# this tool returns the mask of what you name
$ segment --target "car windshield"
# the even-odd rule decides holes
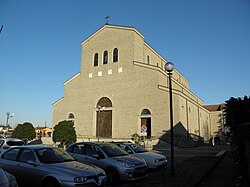
[[[76,160],[70,156],[66,153],[59,149],[55,148],[41,148],[43,149],[39,149],[35,150],[36,153],[39,159],[42,163],[57,163],[73,161]]]
[[[136,153],[140,153],[147,152],[144,148],[140,146],[135,144],[132,144],[128,146],[132,149],[134,149],[132,150]]]
[[[128,155],[128,153],[119,147],[113,144],[101,144],[99,145],[104,152],[105,152],[108,157],[112,157],[121,156]]]

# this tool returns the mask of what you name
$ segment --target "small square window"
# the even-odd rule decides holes
[[[111,75],[112,73],[112,69],[109,69],[108,71],[108,75]]]
[[[118,69],[118,73],[122,73],[123,69],[124,68],[120,67]]]
[[[98,74],[98,76],[102,76],[102,71],[99,71]]]

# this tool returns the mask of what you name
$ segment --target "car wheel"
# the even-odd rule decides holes
[[[112,168],[108,168],[106,172],[108,180],[109,185],[110,184],[113,184],[114,185],[119,183],[119,176],[116,170]]]
[[[59,183],[56,179],[52,178],[48,178],[50,179],[46,179],[43,183],[42,186],[45,187],[60,187],[60,184]]]

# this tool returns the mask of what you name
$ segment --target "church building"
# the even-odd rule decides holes
[[[158,137],[166,131],[170,131],[170,121],[168,75],[164,69],[164,65],[168,62],[161,55],[145,42],[144,37],[137,29],[133,27],[121,26],[106,24],[81,43],[82,48],[80,72],[76,74],[64,83],[64,96],[53,104],[53,126],[64,120],[73,120],[78,139],[80,138],[130,139],[132,134],[144,135],[148,137]],[[173,108],[173,118],[175,133],[191,133],[202,137],[207,140],[213,135],[212,126],[218,126],[215,119],[211,125],[210,112],[204,106],[204,102],[189,89],[189,81],[179,72],[175,69],[172,76]]]

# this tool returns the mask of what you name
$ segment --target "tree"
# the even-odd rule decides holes
[[[17,126],[12,133],[12,137],[15,138],[21,139],[24,140],[29,140],[29,141],[34,139],[36,137],[36,133],[34,128],[32,124],[28,122],[26,122],[22,124],[18,124]]]
[[[75,129],[73,125],[74,125],[72,121],[62,121],[58,123],[54,128],[52,139],[54,143],[59,142],[63,145],[63,147],[64,149],[67,144],[76,142],[76,133]]]
[[[227,137],[230,142],[232,151],[233,151],[235,159],[235,167],[239,176],[237,180],[237,186],[249,186],[250,182],[249,179],[249,175],[250,169],[248,166],[248,152],[249,152],[247,144],[248,140],[247,138],[249,134],[250,124],[250,97],[245,96],[244,98],[230,98],[230,100],[226,101],[226,109],[225,113],[226,121],[225,127],[226,125],[230,131],[227,133]]]

